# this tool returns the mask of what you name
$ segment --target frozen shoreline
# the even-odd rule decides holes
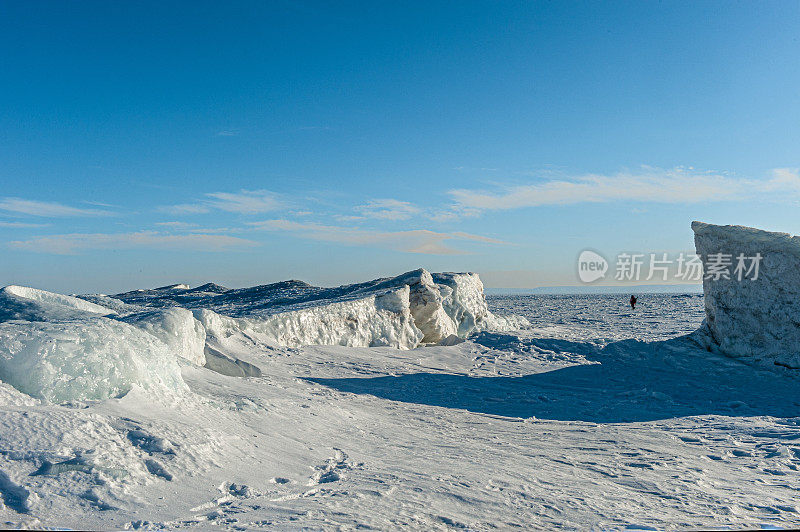
[[[142,306],[144,294],[134,304],[93,296],[91,303],[106,303],[114,315],[74,317],[83,304],[38,293],[31,304],[13,307],[31,318],[55,316],[55,321],[26,322],[37,332],[58,324],[99,324],[143,340],[160,364],[173,364],[164,376],[178,372],[185,389],[154,388],[135,380],[127,392],[105,400],[73,399],[56,404],[31,397],[0,381],[0,523],[13,527],[56,527],[106,529],[255,529],[344,528],[487,529],[511,527],[561,529],[648,527],[659,529],[788,527],[800,525],[800,512],[792,479],[800,469],[800,376],[785,368],[763,369],[703,348],[687,335],[699,327],[705,315],[702,298],[691,295],[646,295],[632,313],[624,298],[609,296],[515,296],[487,298],[493,313],[524,316],[526,328],[472,329],[454,345],[423,345],[404,350],[395,347],[283,345],[251,328],[203,327],[206,363],[215,352],[258,368],[260,373],[213,371],[198,364],[199,333],[195,309]],[[433,322],[422,339],[443,317],[472,326],[458,308],[481,309],[475,302],[448,309],[417,300],[417,317],[410,313],[412,287],[405,285],[410,319]],[[180,287],[156,295],[162,302],[192,289]],[[92,344],[98,357],[119,353],[102,343]],[[193,300],[225,294],[221,287],[210,287],[213,296],[187,295]],[[365,298],[347,298],[334,305],[362,305]],[[57,377],[48,390],[61,393]],[[49,331],[63,343],[65,332]],[[47,353],[47,341],[36,344]]]

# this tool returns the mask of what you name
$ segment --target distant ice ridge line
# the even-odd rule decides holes
[[[303,282],[294,280],[240,289],[226,289],[209,284],[193,289],[176,290],[173,286],[161,289],[127,292],[113,297],[128,304],[150,307],[166,307],[179,306],[191,309],[206,330],[207,335],[221,342],[239,333],[259,338],[262,342],[285,346],[309,345],[386,346],[409,349],[425,344],[441,343],[450,337],[465,338],[474,332],[484,330],[509,330],[529,325],[524,318],[514,317],[504,318],[493,315],[487,308],[480,277],[473,273],[430,273],[422,268],[393,277],[331,288],[316,287]]]
[[[721,226],[694,221],[692,225],[698,255],[707,263],[709,255],[723,254],[732,260],[729,278],[706,275],[703,282],[706,316],[703,326],[694,336],[704,347],[735,357],[766,364],[800,368],[800,237],[787,234],[734,225]],[[745,257],[761,256],[757,279],[753,274],[740,280],[734,271],[740,253]]]

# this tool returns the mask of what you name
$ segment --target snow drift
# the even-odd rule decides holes
[[[107,297],[97,299],[117,303],[114,309],[80,298],[14,285],[0,289],[0,380],[33,397],[56,403],[109,398],[125,394],[135,385],[152,393],[179,392],[187,389],[180,373],[177,356],[199,365],[205,364],[205,332],[189,310],[177,308],[152,310],[131,306]]]
[[[800,237],[741,226],[720,226],[693,221],[696,249],[706,266],[711,255],[721,254],[732,259],[730,276],[709,276],[708,267],[703,283],[705,300],[706,322],[698,337],[709,347],[734,357],[743,357],[800,369]],[[740,253],[749,258],[760,254],[761,258],[757,279],[752,274],[739,280],[733,273]]]

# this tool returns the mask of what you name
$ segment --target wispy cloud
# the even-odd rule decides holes
[[[357,228],[351,228],[313,223],[301,223],[288,220],[268,220],[247,224],[257,229],[272,231],[280,231],[292,233],[301,238],[350,245],[373,246],[407,252],[442,255],[464,254],[465,252],[449,246],[445,243],[452,240],[464,240],[496,244],[505,244],[505,242],[483,236],[460,232],[450,233],[443,233],[426,230],[413,230],[390,232],[379,231]]]
[[[507,187],[495,191],[458,189],[449,191],[458,209],[501,210],[548,205],[560,205],[622,201],[635,201],[665,203],[692,203],[741,199],[755,193],[782,190],[800,193],[800,180],[797,169],[775,169],[771,178],[762,180],[735,178],[724,174],[698,171],[691,168],[664,169],[645,167],[638,172],[622,172],[612,175],[589,174],[570,178],[548,180],[526,185]]]
[[[64,205],[59,203],[30,200],[13,197],[0,198],[0,210],[15,213],[43,217],[78,217],[111,216],[115,214],[111,211],[105,210],[81,208]]]
[[[258,214],[277,210],[284,207],[283,202],[279,200],[276,194],[266,190],[243,190],[235,193],[225,192],[209,193],[205,195],[207,199],[203,199],[195,203],[171,205],[158,207],[160,211],[176,215],[197,214],[209,213],[213,209],[243,214]]]
[[[788,191],[800,193],[800,168],[777,168],[772,170],[772,178],[765,183],[765,191]]]
[[[221,130],[216,133],[216,136],[229,137],[236,136],[238,135],[238,131],[234,130]]]
[[[23,222],[14,222],[0,221],[0,228],[37,228],[46,227],[50,224],[25,223]]]
[[[206,204],[218,209],[225,211],[246,214],[257,214],[276,210],[282,207],[283,205],[272,192],[264,190],[242,190],[238,193],[229,193],[221,192],[205,194],[212,200],[207,200]]]
[[[370,218],[390,220],[406,220],[421,213],[422,210],[408,202],[392,199],[376,199],[370,201],[365,204],[355,207],[355,211],[359,213],[364,218]]]
[[[159,222],[155,224],[155,225],[171,229],[180,230],[185,230],[195,228],[199,225],[193,223],[178,221],[169,221],[167,222]]]
[[[78,233],[44,236],[22,241],[13,241],[8,244],[12,248],[34,252],[67,255],[74,254],[82,250],[99,249],[159,249],[216,252],[239,248],[245,248],[259,245],[259,243],[251,240],[225,235],[197,234],[184,234],[178,235],[161,233],[153,231],[143,231],[139,232],[111,234],[101,233],[82,234]]]

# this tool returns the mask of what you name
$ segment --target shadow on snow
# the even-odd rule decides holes
[[[735,360],[702,350],[688,336],[657,342],[627,340],[611,343],[604,347],[594,344],[555,339],[523,339],[507,334],[483,333],[472,339],[478,344],[500,350],[512,350],[516,353],[577,353],[597,363],[567,367],[541,373],[512,377],[473,376],[435,373],[424,373],[362,378],[310,378],[306,379],[347,393],[364,394],[400,402],[459,409],[498,416],[606,423],[648,421],[696,415],[757,416],[792,417],[800,416],[800,379],[784,372],[750,366]]]

